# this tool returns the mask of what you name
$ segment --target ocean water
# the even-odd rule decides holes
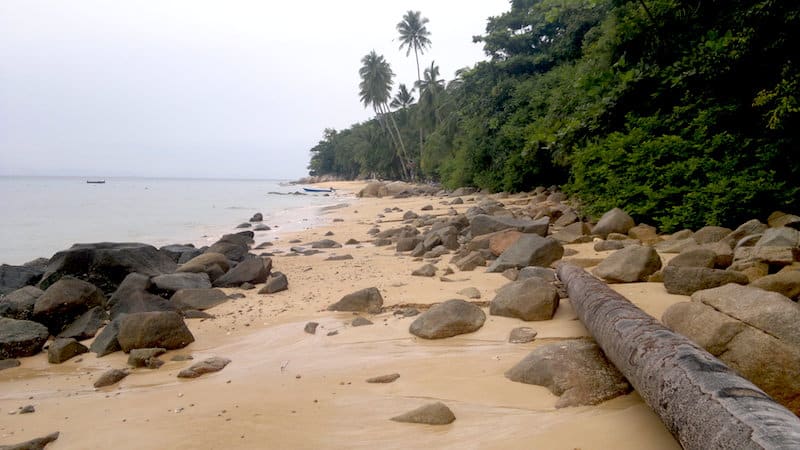
[[[68,177],[0,177],[0,263],[20,264],[39,257],[49,257],[56,252],[77,243],[104,242],[143,242],[158,246],[175,243],[191,243],[197,246],[210,245],[223,234],[238,231],[235,227],[260,211],[264,216],[264,224],[273,227],[273,231],[256,232],[256,242],[274,239],[277,233],[311,227],[320,221],[319,208],[345,201],[337,196],[311,195],[280,195],[275,193],[289,194],[303,189],[279,180],[221,180],[199,179],[107,178],[105,184],[86,184],[86,178]]]

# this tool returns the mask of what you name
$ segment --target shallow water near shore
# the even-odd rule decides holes
[[[3,212],[0,216],[0,263],[20,264],[38,257],[47,257],[76,243],[109,241],[124,242],[142,242],[158,246],[175,243],[190,243],[200,246],[212,243],[225,233],[236,231],[235,226],[246,221],[257,211],[264,215],[264,223],[276,230],[294,231],[312,227],[316,222],[319,207],[343,201],[336,196],[312,195],[292,195],[303,188],[280,180],[176,179],[150,178],[105,178],[104,184],[88,184],[86,177],[0,177],[0,204]],[[274,231],[257,233],[264,240],[268,239]]]

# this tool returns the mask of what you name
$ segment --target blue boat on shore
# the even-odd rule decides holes
[[[323,188],[304,188],[302,189],[306,192],[315,193],[331,193],[336,191],[332,188],[325,189]]]

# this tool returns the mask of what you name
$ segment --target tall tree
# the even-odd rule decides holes
[[[377,116],[389,133],[397,149],[404,175],[410,177],[406,152],[402,137],[393,118],[389,109],[388,102],[390,98],[394,74],[389,64],[382,55],[378,55],[373,50],[362,58],[362,66],[358,72],[361,77],[360,88],[360,98],[365,107],[372,106]],[[387,125],[385,119],[387,115],[392,122],[394,129]]]
[[[404,110],[414,103],[415,99],[411,91],[407,89],[406,85],[401,83],[399,86],[399,90],[395,96],[392,100],[390,104],[391,107],[396,109],[399,108]]]

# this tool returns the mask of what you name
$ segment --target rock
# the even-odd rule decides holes
[[[493,216],[482,214],[478,214],[470,220],[470,232],[473,237],[490,233],[507,229],[513,229],[525,233],[530,233],[545,236],[547,232],[549,224],[549,218],[546,217],[542,219],[534,221],[526,219],[516,219],[511,217]]]
[[[768,226],[762,223],[757,219],[753,219],[741,225],[724,238],[723,240],[727,242],[735,243],[748,236],[757,234],[761,235],[767,230]]]
[[[431,264],[426,264],[421,267],[417,269],[412,272],[412,276],[433,277],[436,273],[436,267]]]
[[[792,228],[784,227],[778,228],[768,228],[763,234],[756,245],[756,247],[782,247],[795,248],[800,246],[800,231]]]
[[[488,268],[486,272],[502,272],[510,268],[519,268],[529,266],[540,266],[544,267],[548,266],[562,257],[564,250],[563,246],[556,241],[550,238],[544,238],[537,235],[526,234],[499,256]]]
[[[428,259],[434,259],[439,258],[444,255],[449,253],[446,247],[441,245],[434,247],[431,251],[427,252],[423,256],[423,258]]]
[[[53,284],[36,300],[33,315],[34,320],[47,326],[53,335],[57,335],[69,324],[90,309],[97,306],[105,307],[106,299],[102,291],[90,283],[71,277],[63,277]]]
[[[0,371],[20,366],[21,364],[19,360],[17,359],[7,358],[5,359],[0,359]]]
[[[105,293],[110,293],[114,292],[127,275],[135,272],[151,277],[174,272],[177,266],[171,257],[150,245],[139,243],[107,243],[75,244],[70,249],[58,252],[51,259],[39,287],[45,290],[66,274],[83,280],[96,286]]]
[[[523,233],[514,229],[508,229],[489,234],[489,248],[494,256],[498,256],[501,254],[511,246],[516,243],[519,238],[523,235]]]
[[[188,368],[179,372],[178,377],[181,378],[195,378],[208,373],[218,372],[228,365],[231,361],[231,359],[219,357],[212,357],[194,364]]]
[[[618,240],[603,240],[595,242],[593,248],[596,252],[609,251],[619,250],[625,247],[624,241]]]
[[[431,205],[426,205],[422,207],[421,206],[421,211],[429,211],[433,210],[433,206]]]
[[[58,338],[49,345],[48,352],[48,362],[52,364],[59,364],[77,355],[85,353],[89,351],[87,347],[79,343],[74,338]]]
[[[471,299],[479,299],[481,298],[481,294],[479,290],[473,287],[470,287],[459,290],[457,293]]]
[[[559,304],[559,298],[556,288],[551,284],[539,278],[530,278],[523,281],[512,282],[498,290],[497,294],[490,304],[490,314],[493,315],[517,318],[527,321],[551,320]]]
[[[359,197],[375,197],[379,198],[381,197],[388,196],[389,192],[384,183],[380,182],[370,182],[356,195]]]
[[[311,247],[315,249],[321,249],[340,248],[343,246],[337,242],[330,239],[322,239],[324,240],[316,241],[311,243]]]
[[[794,271],[783,271],[773,275],[765,276],[751,283],[750,286],[762,289],[767,291],[776,292],[796,301],[800,298],[800,271],[792,270]]]
[[[24,266],[15,266],[3,264],[0,267],[0,296],[6,294],[10,293],[25,286],[36,284],[41,278],[44,272],[40,269]]]
[[[369,325],[373,325],[373,322],[365,318],[361,317],[357,317],[351,322],[351,326],[354,327],[364,326]]]
[[[662,238],[658,235],[656,227],[645,224],[640,224],[633,227],[628,230],[628,235],[632,238],[638,240],[643,244],[648,245],[653,245],[662,241]]]
[[[227,258],[224,254],[210,252],[206,252],[188,261],[180,266],[176,271],[190,273],[207,273],[212,282],[217,278],[229,270],[230,266]]]
[[[660,242],[653,247],[661,253],[680,253],[688,249],[693,249],[697,248],[698,243],[691,237],[681,239],[672,239]]]
[[[55,432],[42,437],[33,439],[17,444],[0,446],[0,450],[43,450],[48,444],[57,440],[60,434],[59,432]]]
[[[161,275],[152,278],[151,282],[154,288],[159,292],[163,292],[166,297],[170,296],[181,289],[207,289],[211,288],[211,283],[208,274],[205,273],[179,272],[177,273]]]
[[[169,256],[174,261],[179,264],[182,260],[187,261],[203,253],[201,251],[190,244],[184,245],[174,244],[160,247],[159,251]]]
[[[607,359],[597,344],[584,340],[574,340],[545,345],[536,349],[516,365],[504,374],[512,381],[543,386],[547,388],[554,394],[560,397],[556,404],[556,408],[587,405],[594,405],[631,392],[632,388],[625,378]]]
[[[132,349],[129,354],[127,364],[135,368],[146,367],[151,367],[151,360],[156,358],[162,354],[166,353],[166,349],[162,348],[140,348],[138,349]]]
[[[251,222],[259,222],[263,221],[263,214],[259,212],[257,213],[256,213],[248,220]]]
[[[349,254],[346,254],[342,255],[335,255],[328,257],[323,260],[327,261],[341,261],[352,260],[355,258],[351,255]]]
[[[509,343],[514,343],[518,344],[527,343],[534,341],[538,333],[533,329],[529,327],[518,327],[511,330],[508,340]]]
[[[270,294],[286,290],[288,289],[288,279],[284,273],[278,271],[271,273],[264,287],[258,291],[259,294]]]
[[[253,238],[255,234],[251,231],[245,231],[239,233],[223,235],[218,241],[210,246],[206,251],[208,253],[217,253],[222,254],[226,258],[233,261],[243,261],[248,254],[249,250],[249,243]]]
[[[246,282],[257,284],[266,282],[272,267],[272,262],[271,258],[265,258],[256,257],[245,259],[223,275],[212,282],[215,287],[237,287]]]
[[[123,314],[156,311],[170,311],[176,309],[176,305],[164,298],[149,292],[152,287],[150,277],[136,273],[132,273],[126,277],[108,301],[107,306],[112,319],[116,318]]]
[[[319,325],[319,323],[315,322],[309,322],[305,325],[304,330],[305,332],[312,335],[316,333],[316,330]]]
[[[89,347],[89,351],[96,353],[98,358],[120,350],[122,349],[117,338],[119,333],[120,318],[118,317],[105,326]]]
[[[576,212],[570,209],[557,218],[553,224],[554,227],[563,228],[576,222],[580,219]]]
[[[345,243],[347,245],[356,245],[360,244],[360,241],[350,238],[352,239],[348,239]]]
[[[248,222],[243,222],[245,223],[241,223],[235,227],[238,229],[242,229],[249,228],[253,225],[252,224]]]
[[[577,243],[590,241],[591,239],[588,235],[590,231],[588,224],[581,222],[576,222],[571,224],[552,234],[551,238],[563,243]]]
[[[374,287],[363,289],[344,296],[337,302],[326,308],[331,311],[369,312],[374,314],[380,313],[383,303],[382,297],[378,289]]]
[[[102,374],[95,382],[94,385],[95,388],[100,388],[112,385],[117,383],[129,375],[129,372],[126,370],[115,369],[111,369]]]
[[[456,419],[452,411],[444,404],[440,402],[435,402],[421,407],[392,418],[393,421],[407,423],[415,423],[433,425],[444,425],[452,423]]]
[[[60,332],[57,337],[62,338],[73,338],[80,341],[94,337],[99,329],[103,326],[108,317],[108,315],[102,307],[97,306],[91,309],[79,317]]]
[[[50,335],[47,328],[41,324],[31,321],[6,318],[0,318],[0,359],[24,357],[31,356],[39,353]]]
[[[406,211],[403,216],[402,215],[403,220],[410,220],[417,219],[419,216],[415,212],[411,211]]]
[[[206,312],[193,309],[188,309],[183,311],[183,317],[186,319],[211,319],[215,318],[215,316]]]
[[[556,275],[554,270],[549,268],[543,267],[533,266],[529,266],[523,268],[519,270],[518,274],[515,280],[511,281],[522,281],[531,278],[539,278],[547,282],[556,282]]]
[[[474,332],[482,327],[486,317],[480,307],[459,299],[452,299],[439,304],[435,305],[415,319],[410,326],[409,332],[417,336],[428,339],[439,339]]]
[[[703,248],[695,248],[683,252],[669,261],[668,266],[685,267],[699,267],[714,268],[716,258],[716,254],[711,250]]]
[[[33,313],[35,302],[44,292],[35,286],[25,286],[7,294],[0,299],[0,317],[6,317],[19,320],[31,320],[33,317]]]
[[[634,220],[625,212],[619,208],[615,208],[607,212],[606,212],[592,229],[592,234],[599,235],[605,239],[609,233],[616,233],[627,234],[629,230],[635,226]]]
[[[749,280],[744,274],[737,272],[726,270],[712,269],[701,267],[689,267],[667,266],[664,270],[664,287],[670,294],[690,295],[697,291],[718,287],[729,283],[748,284]]]
[[[272,228],[268,226],[263,224],[258,224],[253,227],[253,231],[270,231],[271,229]]]
[[[248,282],[244,282],[238,287],[242,290],[250,290],[255,289],[255,285],[252,284]]]
[[[732,264],[734,256],[734,252],[729,244],[723,240],[718,242],[703,244],[698,248],[709,250],[713,252],[715,256],[714,265],[717,268],[727,268]]]
[[[798,224],[800,224],[800,216],[792,214],[788,214],[780,211],[774,211],[767,219],[769,227],[776,228],[787,226],[789,226],[793,228],[797,228]]]
[[[391,383],[397,380],[400,376],[400,374],[396,373],[391,374],[383,375],[370,378],[365,381],[368,383],[380,383],[382,384]]]
[[[652,274],[659,270],[662,265],[661,260],[657,252],[651,247],[634,245],[624,248],[610,255],[604,260],[594,269],[593,274],[609,282],[620,282],[625,283],[641,281],[645,281]]]
[[[398,252],[405,252],[414,250],[418,244],[422,243],[422,238],[416,236],[403,238],[398,239],[396,250]]]
[[[719,242],[733,231],[728,228],[716,226],[705,226],[694,233],[693,237],[698,244],[703,244]]]
[[[392,240],[388,238],[380,238],[373,240],[373,245],[377,247],[388,246],[392,244]]]
[[[120,318],[118,341],[123,351],[128,352],[133,349],[140,348],[150,348],[159,347],[167,349],[182,348],[194,341],[194,337],[188,329],[180,315],[174,312],[146,312],[125,315]]]
[[[509,268],[502,272],[501,275],[511,281],[516,281],[519,275],[519,269],[515,268]]]

